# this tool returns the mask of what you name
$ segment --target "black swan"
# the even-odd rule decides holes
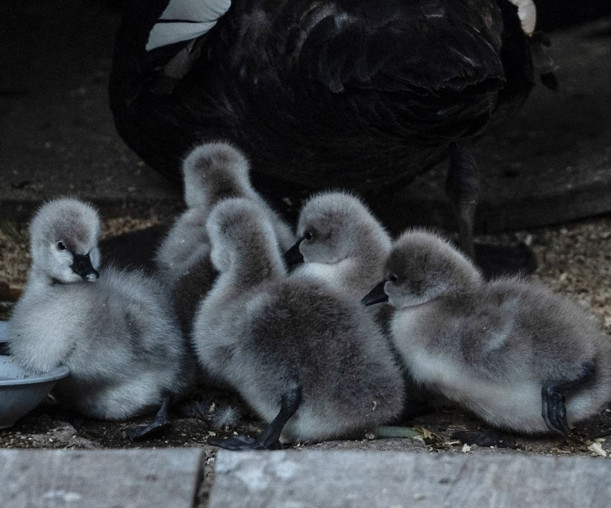
[[[369,202],[408,184],[415,176],[449,155],[448,193],[456,210],[463,249],[473,255],[472,224],[477,196],[476,166],[463,145],[479,136],[490,122],[508,116],[524,102],[534,84],[533,56],[545,55],[542,37],[532,36],[532,21],[518,18],[518,9],[531,8],[532,0],[359,0],[170,0],[129,0],[118,34],[109,87],[111,105],[119,135],[149,166],[180,182],[182,158],[199,142],[229,140],[245,152],[252,161],[254,185],[270,198],[297,197],[310,190],[337,186],[359,192]],[[554,85],[550,65],[541,71],[550,87]]]

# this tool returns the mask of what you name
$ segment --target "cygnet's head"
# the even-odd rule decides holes
[[[414,306],[432,301],[440,297],[460,294],[469,292],[482,284],[483,279],[477,268],[461,253],[438,235],[422,230],[412,230],[402,234],[395,242],[385,266],[386,280],[378,286],[378,292],[384,291],[390,304],[397,308]],[[364,300],[374,294],[373,290]]]
[[[243,198],[232,198],[223,200],[213,208],[207,222],[207,229],[211,244],[211,260],[216,269],[220,272],[227,272],[234,263],[253,265],[263,265],[269,260],[281,270],[283,266],[274,229],[267,213],[261,206],[249,199]]]
[[[383,227],[360,200],[351,194],[336,191],[320,193],[310,198],[301,210],[297,228],[298,243],[286,255],[288,265],[294,264],[302,260],[307,263],[316,263],[335,264],[345,259],[363,255],[371,251],[380,252],[384,255],[390,250],[391,244],[390,237]]]
[[[191,151],[183,163],[184,189],[184,199],[187,206],[191,208],[199,207],[210,208],[220,200],[230,197],[246,196],[253,192],[249,181],[249,163],[243,154],[233,146],[225,142],[214,142],[200,145]]]
[[[77,282],[82,280],[93,282],[99,277],[97,270],[100,264],[100,255],[98,247],[100,232],[100,221],[97,211],[91,206],[79,200],[71,198],[61,198],[49,202],[42,206],[35,215],[30,225],[30,242],[32,265],[42,269],[50,278],[63,283]]]

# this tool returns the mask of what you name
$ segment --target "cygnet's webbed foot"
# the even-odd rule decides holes
[[[127,438],[132,441],[138,441],[150,438],[162,432],[171,426],[168,416],[169,408],[174,398],[172,394],[165,394],[162,400],[160,408],[152,422],[147,425],[137,425],[131,426],[125,429],[125,433]]]
[[[525,275],[531,274],[537,269],[537,260],[531,248],[527,246],[523,241],[515,245],[511,246],[503,245],[475,244],[475,259],[477,264],[480,268],[487,279],[493,279],[503,276],[520,274]]]
[[[547,384],[542,387],[542,415],[549,430],[566,438],[569,435],[570,431],[566,417],[565,396],[561,393],[552,385]]]
[[[281,399],[281,407],[279,413],[274,419],[261,433],[256,439],[241,435],[233,436],[225,440],[212,438],[208,440],[209,444],[231,450],[238,451],[242,450],[265,449],[271,449],[278,445],[281,433],[285,425],[298,409],[302,399],[301,387],[296,387],[284,393]]]
[[[509,448],[513,449],[517,448],[516,441],[512,435],[496,429],[483,429],[485,430],[465,431],[456,431],[451,436],[452,438],[457,439],[461,442],[470,445],[475,444],[482,447],[489,447],[494,446],[498,448]]]
[[[591,381],[594,375],[594,366],[592,362],[588,362],[584,366],[583,374],[577,379],[566,382],[552,382],[544,383],[542,389],[542,415],[548,429],[553,432],[567,438],[570,432],[567,420],[567,416],[565,402],[567,392],[575,389],[581,387]]]
[[[149,425],[137,425],[131,426],[125,429],[126,437],[131,441],[141,441],[153,437],[162,432],[171,426],[170,421],[164,417],[156,417]]]

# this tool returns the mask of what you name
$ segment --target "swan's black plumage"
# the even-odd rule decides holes
[[[118,35],[110,84],[111,104],[120,136],[151,166],[169,176],[179,178],[180,161],[195,143],[225,137],[238,145],[252,158],[254,182],[289,193],[297,187],[316,188],[339,185],[367,192],[398,186],[446,156],[450,144],[476,138],[494,116],[502,116],[524,100],[533,84],[531,59],[526,36],[522,33],[515,7],[504,0],[274,0],[233,0],[231,8],[208,33],[195,42],[192,55],[198,55],[182,79],[173,80],[163,75],[162,67],[185,43],[144,51],[150,29],[165,8],[167,0],[131,0]]]

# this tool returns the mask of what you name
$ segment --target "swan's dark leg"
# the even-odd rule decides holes
[[[142,425],[132,426],[125,429],[125,433],[128,439],[135,441],[141,440],[149,437],[168,428],[171,424],[168,418],[168,411],[174,397],[170,394],[166,394],[163,399],[159,410],[150,424],[146,425]]]
[[[231,450],[266,449],[272,448],[279,440],[282,430],[287,422],[295,413],[299,407],[302,399],[301,392],[301,388],[297,387],[284,393],[281,399],[281,407],[279,413],[274,419],[261,433],[256,439],[245,436],[237,435],[224,440],[218,439],[209,439],[208,443],[212,445]]]
[[[471,259],[475,259],[473,233],[475,212],[479,193],[479,181],[476,163],[470,153],[454,142],[450,148],[450,160],[446,184],[446,192],[450,199],[456,215],[459,229],[459,241],[460,247]]]
[[[578,378],[574,380],[566,382],[548,382],[543,384],[542,391],[542,416],[549,430],[566,438],[570,432],[567,420],[565,402],[567,393],[582,386],[592,380],[594,373],[594,366],[591,362],[584,365],[584,373]]]
[[[536,268],[537,264],[534,255],[529,247],[522,243],[515,246],[503,246],[474,244],[474,221],[476,208],[479,195],[479,176],[475,161],[469,152],[454,142],[450,148],[450,161],[446,184],[446,192],[451,201],[457,219],[459,232],[459,245],[462,251],[478,264],[487,278],[493,278],[503,275],[519,273],[532,273]]]

